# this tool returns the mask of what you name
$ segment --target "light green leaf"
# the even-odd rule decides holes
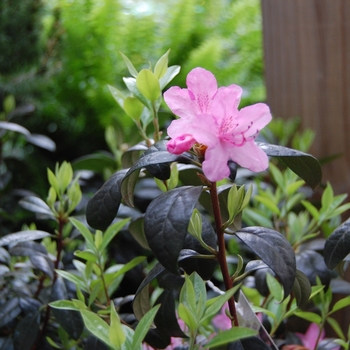
[[[189,328],[191,330],[196,330],[198,326],[196,318],[194,314],[187,306],[182,303],[180,303],[178,307],[178,312],[179,316],[185,323]]]
[[[89,229],[81,222],[78,220],[74,218],[69,218],[70,222],[76,227],[83,236],[86,242],[88,248],[92,250],[92,251],[96,251],[96,249],[93,236]]]
[[[110,343],[118,349],[122,346],[126,339],[126,336],[124,332],[121,324],[120,319],[116,311],[113,302],[111,305],[110,321],[109,334],[109,339]]]
[[[311,322],[318,324],[321,324],[322,320],[321,316],[312,312],[301,311],[297,311],[296,310],[295,315],[308,321]]]
[[[135,331],[132,344],[132,349],[137,349],[141,344],[149,329],[150,329],[155,316],[159,309],[161,305],[159,304],[158,304],[146,313],[142,318],[138,324],[135,330]]]
[[[330,314],[335,312],[341,309],[350,305],[350,296],[346,296],[348,297],[345,297],[335,303],[330,313]]]
[[[212,348],[227,344],[234,341],[245,338],[250,337],[257,335],[258,332],[250,328],[242,327],[236,327],[225,331],[221,332],[213,338],[206,344],[205,343],[205,348]]]
[[[71,310],[80,311],[80,309],[79,308],[75,306],[73,302],[68,300],[57,300],[59,301],[54,301],[49,303],[50,307],[60,309]]]
[[[112,95],[115,100],[119,105],[123,110],[124,108],[124,101],[126,97],[125,97],[123,93],[116,88],[110,85],[108,85],[108,87]]]
[[[14,95],[11,94],[6,96],[3,101],[3,109],[6,115],[7,114],[8,114],[15,109],[16,105],[16,103]]]
[[[47,169],[47,175],[49,183],[52,186],[56,192],[57,193],[59,193],[59,186],[58,181],[54,173],[48,168]]]
[[[309,202],[305,200],[302,200],[301,202],[304,206],[310,213],[314,219],[318,221],[320,216],[320,215],[317,209],[314,205]]]
[[[123,59],[126,64],[130,74],[134,77],[135,77],[139,74],[138,73],[134,66],[127,56],[121,52],[120,53]]]
[[[339,324],[334,318],[328,316],[326,319],[326,320],[331,326],[338,336],[340,338],[344,341],[346,340],[343,332],[340,325]]]
[[[149,100],[153,102],[157,100],[159,98],[161,90],[160,89],[160,85],[158,80],[154,73],[147,69],[142,69],[137,76],[136,80],[136,84],[137,88],[142,94],[145,97]]]
[[[108,228],[103,235],[103,237],[101,245],[99,246],[99,250],[102,251],[104,251],[107,247],[110,242],[130,220],[130,218],[126,218],[126,219],[121,220],[108,227]]]
[[[266,276],[266,281],[270,292],[276,300],[280,302],[281,301],[284,299],[284,293],[283,289],[281,285],[277,280],[277,279],[273,277],[270,273],[267,273]]]
[[[80,310],[85,326],[93,335],[105,343],[109,346],[114,346],[110,343],[109,336],[109,327],[107,323],[94,313],[88,310]]]
[[[124,101],[123,108],[127,115],[136,121],[139,121],[141,117],[142,112],[144,108],[144,106],[137,98],[128,96],[130,97],[126,97]]]
[[[158,61],[155,66],[154,71],[155,76],[159,79],[163,77],[165,74],[167,70],[168,66],[168,57],[170,50],[170,48]]]
[[[79,286],[80,289],[86,292],[88,292],[88,289],[83,279],[79,276],[73,274],[69,272],[61,270],[55,270],[57,274],[73,283],[78,286]]]
[[[96,262],[97,258],[97,257],[94,252],[88,250],[82,251],[76,250],[74,253],[74,255],[82,259],[93,262]]]
[[[162,91],[166,86],[180,71],[181,67],[176,65],[177,66],[172,66],[168,68],[165,74],[160,80],[160,87]]]

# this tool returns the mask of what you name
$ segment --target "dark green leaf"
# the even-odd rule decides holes
[[[30,133],[27,129],[20,125],[15,123],[3,121],[0,121],[0,129],[2,129],[10,131],[14,131],[22,134],[27,136],[31,134]]]
[[[175,301],[172,290],[164,290],[157,300],[155,304],[162,304],[154,320],[155,324],[160,331],[165,334],[172,337],[181,337],[186,338],[186,336],[180,327],[178,323],[177,318],[175,311],[176,310],[175,305]]]
[[[144,223],[145,234],[151,249],[161,264],[170,271],[174,273],[178,273],[178,265],[177,263],[180,252],[184,245],[190,218],[195,205],[202,191],[202,187],[196,187],[187,186],[178,188],[162,194],[152,201],[148,207],[145,214]]]
[[[321,280],[322,284],[328,286],[330,282],[331,278],[331,272],[325,264],[323,256],[317,252],[310,250],[305,250],[296,255],[296,262],[297,268],[305,274],[309,280],[312,286],[316,285],[317,281],[316,277],[318,276]]]
[[[341,225],[336,229],[331,234],[326,241],[324,249],[324,259],[326,264],[330,269],[334,269],[350,252],[350,218]]]
[[[296,273],[296,264],[294,252],[290,244],[283,235],[276,231],[268,228],[258,227],[248,227],[240,230],[235,233],[239,239],[240,239],[262,259],[274,272],[283,286],[284,290],[284,296],[287,297],[292,290]]]
[[[6,235],[0,238],[0,246],[2,246],[15,243],[28,241],[35,240],[51,236],[51,234],[47,232],[38,230],[25,230],[27,231],[22,231]]]
[[[311,286],[309,281],[307,277],[304,273],[297,269],[296,272],[296,277],[293,288],[294,296],[295,296],[298,307],[301,307],[305,305],[309,300],[309,298],[311,294]]]
[[[105,182],[104,184],[95,194],[90,200],[87,205],[86,212],[86,216],[88,224],[92,227],[103,231],[107,229],[114,219],[118,211],[121,201],[121,183],[125,175],[126,170],[121,170],[112,175],[110,179]]]
[[[19,304],[19,299],[17,298],[12,298],[0,306],[0,328],[1,328],[16,318],[21,312],[21,308]]]
[[[14,346],[15,350],[30,350],[34,344],[36,340],[37,336],[39,332],[39,321],[40,319],[39,314],[35,313],[36,314],[29,314],[20,320],[15,329],[14,334]]]
[[[54,276],[54,266],[53,262],[47,255],[41,254],[34,254],[30,256],[30,260],[34,267],[43,272],[52,280],[53,280]]]
[[[74,160],[72,164],[73,170],[77,171],[78,170],[89,170],[102,173],[106,168],[115,169],[117,165],[116,161],[112,153],[105,152],[96,153],[80,157]]]
[[[257,142],[258,146],[269,156],[277,157],[287,166],[307,183],[310,185],[312,189],[316,189],[321,182],[322,178],[322,172],[320,164],[316,158],[310,155],[303,152],[292,149],[282,146],[269,144],[265,143]]]
[[[37,312],[38,310],[42,305],[42,303],[35,299],[27,296],[25,297],[20,297],[19,300],[19,304],[22,310],[25,314],[31,313],[33,314]]]
[[[48,137],[44,135],[36,134],[29,134],[31,135],[26,135],[26,140],[36,146],[40,147],[49,151],[53,152],[56,150],[56,146],[55,142]]]
[[[0,337],[0,350],[14,350],[13,340],[14,339],[10,336],[6,337]]]
[[[29,256],[37,254],[42,254],[46,255],[47,254],[47,250],[46,249],[43,245],[33,241],[25,241],[27,242],[22,242],[18,243],[14,246],[9,249],[9,253],[13,256]]]
[[[229,345],[227,349],[230,350],[268,350],[275,349],[277,350],[277,347],[275,345],[271,346],[267,345],[264,341],[257,337],[249,337],[230,344]]]
[[[164,174],[165,179],[170,177],[170,173],[164,173],[165,168],[169,166],[169,164],[183,158],[183,156],[175,155],[170,153],[166,151],[166,141],[162,141],[146,150],[144,154],[139,158],[129,170],[125,176],[122,185],[122,192],[123,198],[127,204],[132,205],[134,200],[132,199],[134,187],[138,176],[138,172],[143,168],[150,169],[152,173],[159,174]],[[130,181],[129,179],[130,175],[131,175],[137,171],[137,177],[134,175]],[[167,166],[160,166],[165,163]]]
[[[53,214],[49,206],[41,199],[37,197],[33,196],[28,196],[19,201],[19,204],[24,208],[35,213],[45,214],[53,218]]]
[[[145,152],[148,148],[145,143],[144,141],[134,146],[129,148],[127,151],[122,154],[121,160],[124,168],[128,168],[132,166],[140,157],[140,152]]]
[[[51,308],[51,311],[56,320],[61,326],[68,334],[69,336],[75,340],[79,339],[84,328],[84,324],[81,315],[78,311],[61,309]],[[62,278],[58,277],[55,283],[52,288],[51,297],[51,301],[55,301],[69,299],[66,287],[64,282]]]

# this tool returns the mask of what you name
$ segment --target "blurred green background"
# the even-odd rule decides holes
[[[107,84],[124,90],[123,76],[130,76],[119,51],[128,56],[138,70],[153,64],[170,48],[169,65],[179,65],[183,68],[171,84],[185,87],[186,74],[196,66],[207,68],[215,74],[220,85],[239,84],[245,89],[241,106],[266,99],[263,76],[261,13],[259,0],[169,0],[165,1],[113,0],[1,0],[0,5],[0,111],[1,119],[22,125],[33,133],[46,135],[56,143],[56,150],[51,152],[27,142],[18,134],[9,132],[0,135],[0,208],[10,206],[4,195],[19,189],[29,190],[45,196],[47,191],[46,168],[64,160],[70,161],[96,151],[109,149],[105,137],[105,130],[112,125],[117,132],[115,141],[118,147],[125,143],[131,145],[140,140],[133,123],[116,104],[108,89]],[[171,117],[164,105],[161,127],[165,128]],[[15,108],[8,113],[5,106],[9,96],[13,96]]]

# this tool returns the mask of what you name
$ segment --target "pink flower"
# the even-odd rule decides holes
[[[226,310],[228,310],[228,303],[226,302],[221,309],[220,313],[215,316],[212,320],[212,323],[216,329],[221,330],[227,330],[232,328],[232,323],[230,319],[226,314]]]
[[[309,349],[314,349],[317,341],[320,330],[320,327],[315,323],[311,323],[308,328],[305,334],[297,333],[296,334],[300,339],[302,341],[303,345]],[[321,333],[320,340],[324,339],[325,337],[325,333],[324,328]]]
[[[171,139],[168,144],[168,152],[177,154],[189,150],[196,143],[206,145],[205,159],[202,165],[204,173],[209,180],[214,182],[229,176],[228,160],[232,159],[241,166],[257,172],[265,170],[268,166],[268,156],[255,144],[254,139],[262,128],[268,124],[272,117],[266,104],[260,103],[238,110],[242,89],[236,85],[218,88],[216,79],[212,73],[202,68],[195,68],[188,74],[186,83],[188,88],[172,87],[164,93],[164,98],[172,112],[181,118],[172,122],[167,131]]]

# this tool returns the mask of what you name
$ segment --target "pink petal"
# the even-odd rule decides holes
[[[212,106],[212,114],[218,121],[220,123],[226,118],[231,118],[234,116],[238,115],[238,105],[239,105],[242,93],[242,89],[237,85],[231,85],[227,87],[220,87],[217,92],[214,98]]]
[[[219,141],[215,146],[210,147],[206,150],[204,162],[202,164],[202,168],[205,175],[210,181],[215,182],[223,179],[228,176],[230,172],[228,167],[227,162],[229,158],[227,153],[225,149]]]
[[[174,86],[165,92],[163,96],[166,103],[174,114],[180,117],[185,118],[193,118],[196,114],[196,106],[195,101],[191,98],[188,89],[181,89],[180,87]]]
[[[247,141],[243,145],[239,147],[235,147],[229,144],[230,143],[225,143],[225,151],[229,156],[227,159],[231,158],[235,162],[239,164],[242,167],[249,169],[254,172],[259,172],[263,171],[267,169],[269,164],[267,155],[261,148],[256,145],[254,141]]]
[[[258,134],[260,130],[264,127],[270,122],[272,118],[269,107],[263,103],[258,103],[241,109],[238,115],[237,122],[240,125],[235,129],[235,133],[244,132],[245,137],[253,136]],[[250,129],[247,131],[248,127]]]
[[[176,138],[170,140],[167,144],[167,149],[169,153],[176,154],[180,154],[184,152],[189,150],[196,142],[196,141],[191,135],[187,134],[184,134]]]
[[[211,108],[212,99],[217,91],[217,82],[215,76],[209,71],[199,67],[190,71],[187,76],[186,83],[189,90],[192,98],[196,100],[196,104],[198,109],[196,113],[201,113],[206,114],[210,112]]]

